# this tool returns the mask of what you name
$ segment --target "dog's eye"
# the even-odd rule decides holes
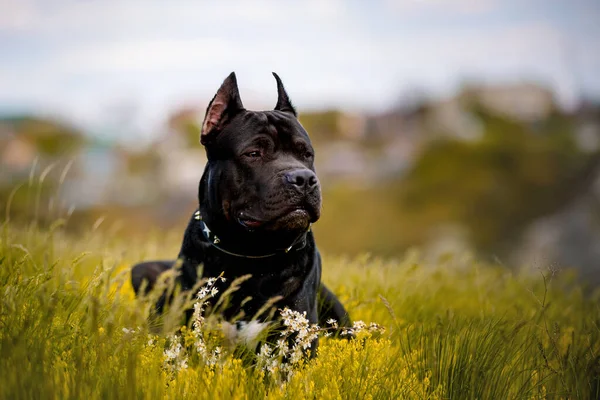
[[[250,158],[257,158],[261,157],[261,152],[259,151],[251,151],[246,153],[245,152],[245,157],[246,156]]]
[[[305,151],[304,157],[308,159],[309,158],[311,158],[315,155],[312,152],[308,151],[306,153]]]

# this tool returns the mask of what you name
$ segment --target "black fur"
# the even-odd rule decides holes
[[[182,264],[178,282],[183,290],[191,290],[198,281],[197,268],[202,265],[202,277],[216,277],[223,273],[227,283],[217,283],[220,295],[235,278],[248,274],[252,275],[230,298],[229,307],[223,310],[223,316],[228,320],[243,314],[246,319],[251,319],[266,302],[276,296],[282,297],[274,306],[306,313],[310,322],[324,324],[327,319],[335,318],[341,327],[351,324],[347,312],[335,296],[321,282],[321,258],[309,225],[319,219],[321,208],[321,195],[319,183],[314,170],[314,153],[308,135],[296,118],[296,113],[278,76],[274,74],[277,80],[278,100],[275,110],[258,112],[244,110],[233,72],[224,82],[208,107],[201,137],[206,149],[208,160],[199,185],[199,209],[202,220],[219,239],[218,246],[229,252],[246,256],[271,255],[263,258],[248,258],[229,254],[214,246],[202,232],[202,223],[193,215],[185,232],[179,256]],[[160,274],[173,267],[175,261],[152,261],[135,265],[132,270],[132,283],[137,294],[146,280],[146,291],[151,290]],[[161,311],[165,301],[164,295],[156,306]]]

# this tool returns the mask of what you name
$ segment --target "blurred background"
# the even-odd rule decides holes
[[[271,109],[277,100],[272,70],[279,73],[315,145],[318,171],[324,191],[323,218],[314,226],[321,249],[329,254],[371,253],[388,257],[400,256],[414,246],[433,258],[452,252],[468,252],[507,265],[578,267],[585,281],[600,283],[600,7],[598,0],[456,0],[298,1],[0,0],[0,206],[12,220],[26,223],[36,218],[48,226],[59,216],[69,215],[68,229],[74,234],[105,223],[125,238],[159,228],[182,231],[196,204],[197,186],[206,158],[198,139],[205,107],[228,72],[236,71],[244,105],[250,109]]]

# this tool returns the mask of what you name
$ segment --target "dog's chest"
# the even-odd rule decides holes
[[[225,283],[218,282],[218,295],[210,301],[214,305],[219,302],[227,305],[221,312],[226,319],[232,319],[241,315],[248,320],[253,319],[260,311],[264,317],[272,311],[263,308],[270,303],[277,309],[283,307],[297,308],[298,299],[302,293],[304,284],[307,279],[303,276],[296,276],[281,272],[274,274],[257,274],[240,283],[236,290],[231,291],[231,286],[235,280],[243,275],[230,277]],[[242,331],[242,337],[248,336],[248,332],[252,332],[252,326],[241,325],[236,327]],[[223,295],[228,297],[225,299],[219,299]],[[207,273],[206,277],[211,277]]]
[[[261,296],[266,297],[281,296],[285,298],[296,292],[301,288],[303,280],[301,277],[295,276],[277,276],[273,277],[268,277],[257,280],[257,291]]]
[[[275,296],[287,297],[302,289],[303,284],[309,276],[312,269],[308,260],[298,260],[295,262],[283,262],[253,261],[247,262],[236,260],[238,262],[216,258],[209,258],[204,261],[205,269],[205,277],[215,277],[221,274],[227,279],[228,284],[242,277],[250,275],[241,284],[237,291],[245,297],[250,296],[256,299],[267,300]]]
[[[253,320],[251,321],[238,321],[234,323],[223,321],[221,325],[221,328],[224,335],[229,344],[234,346],[238,344],[242,344],[250,348],[255,345],[257,341],[267,329],[269,324]]]

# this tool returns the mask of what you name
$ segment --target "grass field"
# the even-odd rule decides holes
[[[175,320],[164,324],[165,334],[152,334],[147,322],[149,305],[135,300],[129,281],[128,266],[144,258],[171,258],[177,253],[181,232],[126,240],[100,224],[79,237],[68,237],[59,220],[49,231],[34,227],[18,227],[4,221],[0,235],[0,399],[41,398],[270,398],[435,399],[488,399],[597,398],[600,348],[600,315],[597,298],[585,297],[568,273],[545,269],[525,275],[499,266],[484,265],[467,256],[445,258],[432,265],[424,265],[416,253],[407,254],[403,260],[389,261],[370,258],[345,259],[324,256],[324,279],[347,306],[353,319],[380,323],[386,332],[359,340],[322,339],[316,359],[296,367],[289,380],[281,380],[225,348],[216,363],[208,363],[184,345],[187,367],[170,368],[165,351],[173,348],[168,337],[176,328]],[[218,344],[219,335],[206,335],[209,347]]]

